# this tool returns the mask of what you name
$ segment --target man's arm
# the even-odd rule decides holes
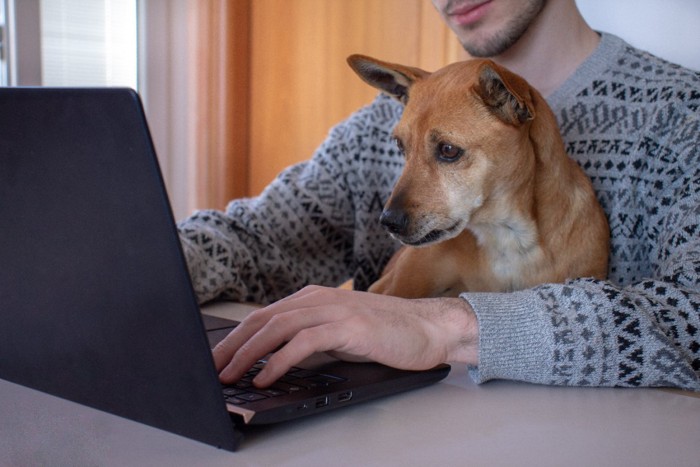
[[[643,260],[653,265],[649,278],[621,286],[605,281],[578,279],[565,284],[549,284],[513,294],[463,294],[476,311],[480,325],[480,367],[472,373],[478,382],[496,378],[516,379],[545,384],[599,386],[671,386],[700,391],[700,168],[696,165],[694,170],[684,173],[665,207],[659,199],[659,209],[663,212],[654,242],[655,246]]]
[[[313,160],[287,169],[258,197],[236,200],[230,203],[225,212],[212,210],[199,211],[178,225],[181,240],[195,290],[201,303],[219,297],[265,304],[290,294],[312,281],[335,285],[348,278],[351,266],[345,261],[352,242],[352,210],[338,206],[336,216],[322,215],[309,219],[309,211],[325,211],[333,209],[332,203],[326,203],[314,192],[318,185],[341,176],[330,167],[319,167],[318,161]],[[335,205],[346,201],[345,187],[340,179],[335,186]],[[329,243],[327,234],[333,236],[337,241]]]
[[[378,274],[382,265],[392,252],[392,240],[380,228],[378,220],[382,205],[401,169],[402,160],[400,154],[391,155],[393,144],[390,139],[390,132],[401,106],[383,95],[369,106],[358,111],[333,129],[310,161],[286,169],[259,197],[233,201],[225,211],[200,211],[179,224],[180,235],[195,290],[201,303],[219,297],[266,304],[284,297],[311,283],[335,286],[354,276],[356,287],[366,287]]]
[[[264,368],[255,378],[254,383],[261,387],[271,384],[291,367],[315,352],[329,352],[347,360],[366,360],[379,362],[397,368],[413,370],[428,369],[446,361],[460,362],[471,365],[477,365],[478,331],[475,316],[468,303],[459,298],[417,299],[405,299],[382,295],[315,286],[309,286],[297,293],[263,309],[257,310],[246,319],[212,351],[222,382],[232,382],[240,378],[258,359],[284,345],[272,354]]]
[[[660,236],[669,241],[663,253],[654,278],[620,288],[606,281],[579,279],[563,284],[547,284],[528,290],[510,293],[464,293],[461,299],[435,299],[409,300],[364,293],[311,287],[254,314],[215,349],[214,356],[223,381],[233,381],[242,375],[253,362],[288,342],[269,359],[268,368],[254,382],[261,386],[269,384],[287,369],[315,351],[331,351],[350,359],[369,359],[401,368],[422,369],[447,360],[471,365],[474,378],[479,382],[497,378],[544,384],[588,386],[670,386],[700,391],[700,295],[697,291],[700,273],[700,236],[696,235],[700,213],[700,174],[687,182],[684,194],[668,212],[666,224],[669,234]]]

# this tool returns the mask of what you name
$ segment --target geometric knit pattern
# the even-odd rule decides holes
[[[700,391],[700,75],[638,50],[613,35],[603,34],[599,47],[566,83],[547,99],[556,114],[567,151],[588,174],[611,225],[611,246],[608,277],[606,281],[583,278],[507,294],[463,294],[478,314],[480,336],[479,366],[470,372],[478,383],[499,377],[545,384],[596,386],[673,386]],[[335,127],[310,160],[287,169],[258,197],[233,201],[225,211],[199,211],[178,225],[196,293],[202,302],[220,297],[265,304],[277,300],[311,283],[335,286],[351,278],[356,289],[364,290],[372,283],[398,246],[378,224],[379,213],[403,167],[403,160],[391,138],[391,131],[401,115],[401,105],[383,95]]]
[[[608,283],[599,283],[586,292],[572,288],[562,289],[563,298],[551,310],[555,332],[572,336],[572,345],[564,338],[550,382],[568,384],[681,386],[698,388],[700,369],[700,130],[700,75],[633,48],[620,41],[612,41],[607,50],[599,50],[587,66],[599,68],[593,79],[569,82],[553,99],[568,153],[579,162],[591,179],[599,199],[608,216],[611,232],[611,250]],[[572,307],[569,313],[559,314],[562,306]],[[597,351],[606,356],[598,367]],[[577,359],[577,365],[570,366],[568,359]],[[582,306],[586,313],[576,313]]]
[[[354,287],[364,291],[372,283],[398,246],[379,225],[378,220],[383,206],[403,167],[403,159],[390,136],[391,130],[400,117],[402,107],[386,96],[379,96],[376,103],[357,112],[345,122],[335,127],[310,161],[292,166],[280,174],[258,197],[232,201],[224,212],[209,210],[196,212],[178,226],[196,292],[201,302],[220,297],[266,304],[284,297],[309,284],[338,285],[352,278]]]

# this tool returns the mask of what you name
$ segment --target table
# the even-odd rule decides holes
[[[275,426],[257,428],[248,432],[239,452],[228,452],[11,383],[0,379],[0,466],[66,465],[128,466],[133,465],[166,466],[393,466],[505,465],[510,466],[700,466],[700,394],[664,389],[619,389],[559,388],[504,381],[475,385],[464,368],[456,365],[446,380],[427,388]],[[241,318],[252,307],[234,304],[218,304],[203,311],[217,316]]]

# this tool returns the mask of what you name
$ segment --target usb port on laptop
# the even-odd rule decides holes
[[[315,406],[316,408],[320,408],[328,405],[329,403],[329,398],[326,396],[325,396],[317,399],[316,398]]]

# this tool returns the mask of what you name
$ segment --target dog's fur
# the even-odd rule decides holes
[[[511,291],[549,282],[562,282],[571,277],[606,277],[609,245],[609,229],[605,215],[584,172],[566,153],[554,115],[543,97],[522,78],[489,60],[470,60],[450,65],[433,73],[353,54],[347,62],[364,81],[401,101],[406,106],[394,133],[398,145],[405,155],[405,167],[384,208],[380,221],[390,233],[405,245],[390,261],[379,280],[370,287],[371,292],[407,297],[451,296],[464,291]]]

